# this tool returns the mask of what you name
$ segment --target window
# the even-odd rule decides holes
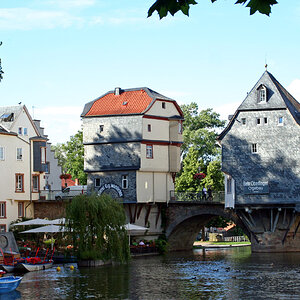
[[[261,85],[258,90],[258,102],[266,102],[267,98],[267,88],[263,85]]]
[[[162,108],[165,109],[166,107],[166,103],[164,102],[162,102]]]
[[[180,121],[178,124],[178,133],[181,134],[182,134],[182,124]]]
[[[46,164],[46,147],[41,147],[41,162],[42,164]]]
[[[0,202],[0,218],[6,218],[6,202]]]
[[[153,158],[153,145],[146,145],[146,158]]]
[[[24,192],[24,174],[15,174],[16,182],[16,187],[15,192]]]
[[[268,121],[267,117],[264,117],[264,124],[267,124],[268,122]]]
[[[242,125],[246,125],[246,118],[242,118],[241,121],[242,121]]]
[[[151,132],[151,124],[148,124],[147,127],[148,132]]]
[[[96,187],[100,187],[101,183],[101,182],[100,178],[95,178],[94,181],[94,186]]]
[[[283,125],[283,118],[281,115],[278,119],[278,125]]]
[[[35,192],[39,192],[40,189],[39,176],[38,174],[33,174],[32,177],[32,191]]]
[[[231,194],[232,192],[232,178],[231,177],[227,177],[226,188],[227,186],[227,194]]]
[[[24,217],[24,203],[23,202],[19,202],[18,205],[18,217],[20,218]]]
[[[261,118],[257,118],[257,125],[260,125],[261,124],[260,119]]]
[[[48,161],[45,166],[45,172],[46,174],[50,174],[50,164]]]
[[[251,145],[251,149],[252,153],[257,153],[257,145],[258,144],[254,143]]]
[[[22,135],[23,131],[22,127],[19,127],[18,130],[18,134],[21,135]]]
[[[5,152],[4,147],[1,147],[0,145],[0,160],[5,160]]]
[[[22,160],[22,148],[17,148],[17,160],[20,160],[18,161]]]
[[[104,125],[99,125],[99,129],[100,133],[104,131]]]
[[[1,224],[0,227],[0,232],[6,232],[6,225],[5,224]]]
[[[122,175],[122,189],[127,189],[128,187],[128,175]]]
[[[24,136],[27,136],[28,135],[28,131],[27,128],[23,128],[23,132]]]

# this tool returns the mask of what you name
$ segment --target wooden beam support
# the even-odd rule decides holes
[[[129,204],[128,207],[129,213],[130,223],[134,223],[133,220],[133,218],[131,208],[131,204]]]
[[[151,211],[151,207],[153,206],[149,205],[148,205],[146,214],[145,219],[145,224],[144,225],[146,226],[148,222],[149,216]]]
[[[287,235],[291,227],[294,222],[295,218],[295,212],[293,212],[292,216],[291,216],[289,225],[286,231],[282,241],[282,245],[284,245]]]
[[[143,204],[139,204],[139,208],[137,214],[137,219],[139,219],[143,206]]]
[[[300,221],[299,221],[297,226],[293,235],[293,239],[294,239],[297,233],[298,229],[300,225]]]
[[[157,213],[155,225],[157,229],[157,227],[158,221],[161,213],[162,207],[162,205],[161,204],[157,204],[158,208],[158,213]]]
[[[278,222],[280,211],[278,210],[276,215],[275,220],[272,227],[272,232],[274,232],[276,228]]]
[[[266,232],[266,228],[264,224],[262,212],[261,214],[261,210],[258,210],[259,216],[261,221],[262,227],[263,225],[264,232]]]

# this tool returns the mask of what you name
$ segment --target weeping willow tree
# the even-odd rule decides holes
[[[121,204],[104,193],[100,196],[94,194],[89,196],[85,195],[81,195],[74,197],[72,201],[66,208],[66,215],[67,223],[73,236],[74,248],[79,259],[98,259],[107,260],[112,259],[113,261],[126,262],[130,256],[127,233],[124,227],[126,219],[124,210]]]

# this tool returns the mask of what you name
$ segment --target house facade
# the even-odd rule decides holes
[[[41,134],[31,117],[25,105],[0,107],[0,203],[0,231],[8,231],[10,223],[21,217],[34,218],[34,202],[40,200],[40,191],[45,189],[46,181],[47,159],[47,138]]]
[[[257,250],[268,249],[300,251],[300,242],[295,238],[298,228],[300,205],[300,104],[275,78],[271,73],[265,71],[230,120],[228,125],[218,138],[222,148],[222,169],[225,174],[225,207],[235,209],[252,234],[253,248]],[[289,239],[291,230],[293,233],[293,240]]]
[[[86,104],[82,113],[83,123],[83,140],[85,151],[84,169],[88,174],[88,191],[95,190],[98,194],[107,193],[121,200],[126,208],[129,222],[149,227],[149,231],[153,233],[160,231],[160,204],[166,204],[170,199],[170,191],[174,189],[174,180],[176,172],[180,170],[180,146],[182,142],[182,126],[183,114],[175,101],[160,94],[148,88],[123,89],[117,88]]]

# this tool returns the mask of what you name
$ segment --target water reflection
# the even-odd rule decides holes
[[[57,272],[55,268],[43,271],[25,274],[23,279],[18,289],[21,299],[116,299],[299,299],[298,293],[300,289],[300,271],[299,267],[300,259],[300,253],[278,254],[265,254],[251,253],[250,247],[221,250],[197,250],[187,253],[174,253],[164,257],[148,257],[133,259],[129,265],[108,266],[99,268],[83,269],[71,271],[68,265],[62,266],[61,272]]]

